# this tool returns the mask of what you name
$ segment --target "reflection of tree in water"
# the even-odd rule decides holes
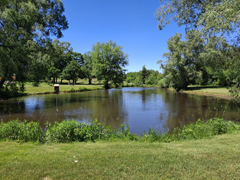
[[[14,99],[12,100],[11,100],[0,102],[0,120],[4,121],[2,122],[6,122],[10,119],[11,121],[11,119],[15,119],[19,118],[18,115],[18,114],[23,112],[25,108],[25,104],[24,101],[15,99]]]
[[[123,100],[123,94],[121,90],[106,90],[102,91],[98,91],[98,96],[102,97],[104,98],[96,98],[92,100],[94,101],[89,101],[85,103],[83,108],[88,110],[92,112],[84,114],[84,119],[91,120],[98,119],[99,122],[103,122],[107,125],[109,125],[114,128],[120,128],[122,124],[126,123],[127,119],[127,113]]]
[[[134,91],[128,91],[128,93],[133,94],[137,94],[141,95],[142,104],[142,108],[143,110],[147,108],[146,106],[146,102],[150,100],[151,100],[155,99],[151,97],[153,97],[153,94],[156,98],[156,89],[152,88],[137,88],[140,90]]]
[[[208,119],[216,117],[223,118],[227,120],[235,120],[237,117],[237,106],[232,104],[230,101],[224,100],[223,99],[219,100],[215,99],[211,97],[192,95],[172,92],[168,92],[166,91],[163,95],[163,100],[166,102],[165,105],[168,112],[167,115],[165,113],[165,118],[167,118],[166,123],[167,121],[166,126],[167,124],[169,130],[171,130],[176,127],[180,127],[190,122],[195,122],[199,119],[207,120]],[[159,119],[164,119],[163,114],[161,114]]]

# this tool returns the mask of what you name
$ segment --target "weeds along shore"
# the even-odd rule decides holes
[[[10,121],[6,123],[1,122],[0,127],[0,140],[5,141],[37,142],[46,143],[60,143],[79,142],[112,141],[120,140],[125,141],[153,142],[168,142],[184,140],[200,139],[205,138],[211,137],[217,135],[230,133],[240,130],[240,125],[236,124],[233,122],[217,118],[215,118],[207,121],[199,120],[194,123],[190,123],[180,128],[176,128],[171,132],[164,133],[160,134],[153,129],[149,129],[149,131],[144,133],[145,134],[138,135],[131,133],[129,125],[125,127],[123,125],[120,132],[110,127],[98,122],[97,120],[93,121],[89,124],[79,122],[74,120],[64,121],[60,123],[56,122],[54,124],[46,123],[46,128],[44,129],[41,128],[38,122],[26,122],[28,121],[21,122],[17,120]]]

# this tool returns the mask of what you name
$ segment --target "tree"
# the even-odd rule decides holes
[[[118,45],[114,42],[110,40],[110,41],[106,43],[102,43],[98,42],[93,47],[93,51],[92,49],[91,55],[93,63],[93,73],[97,78],[99,80],[103,80],[105,89],[106,89],[110,88],[109,83],[109,81],[115,85],[116,86],[118,86],[122,84],[123,80],[123,75],[124,71],[123,67],[124,67],[129,64],[128,63],[128,55],[123,53],[122,48],[123,50],[123,47]]]
[[[80,68],[81,68],[79,64],[75,61],[71,61],[64,69],[62,73],[61,72],[61,77],[62,79],[73,80],[73,83],[74,85],[77,80],[79,76]]]
[[[163,3],[163,0],[160,0],[161,4],[156,12],[155,16],[159,23],[158,27],[160,31],[169,24],[173,20],[180,26],[185,25],[187,31],[195,29],[199,27],[199,26],[204,27],[204,31],[209,33],[214,32],[216,33],[230,31],[232,32],[237,30],[239,28],[240,12],[240,4],[239,0],[165,0]],[[240,34],[239,30],[237,33]]]
[[[173,86],[177,91],[181,89],[186,89],[193,79],[197,77],[202,75],[201,73],[201,69],[204,65],[201,58],[200,58],[199,54],[204,51],[204,41],[201,37],[201,33],[197,31],[191,31],[187,33],[186,37],[186,41],[182,41],[181,38],[182,34],[177,34],[169,39],[167,43],[168,43],[168,46],[169,52],[164,54],[164,58],[165,56],[168,60],[165,66],[162,65],[164,72],[165,76],[167,76],[167,79],[163,79],[162,81],[169,86],[171,83]]]
[[[131,83],[135,82],[135,80],[137,77],[139,73],[137,72],[129,72],[128,74],[127,72],[127,77],[126,81],[127,83]]]
[[[49,79],[53,78],[53,83],[55,83],[57,79],[60,75],[61,73],[67,65],[74,57],[72,50],[72,49],[69,42],[61,42],[57,39],[56,39],[52,42],[54,43],[49,44],[47,51],[50,57],[48,60],[47,64],[48,72],[47,74]]]
[[[203,0],[169,0],[163,1],[161,0],[162,4],[156,12],[156,17],[159,22],[158,28],[161,30],[168,24],[173,20],[180,26],[186,26],[186,31],[200,28],[207,42],[204,53],[201,53],[206,57],[214,57],[211,59],[206,59],[212,63],[214,59],[215,66],[221,63],[224,64],[224,68],[227,67],[227,69],[219,69],[223,71],[214,72],[221,84],[227,84],[222,81],[224,79],[230,78],[230,82],[231,81],[236,83],[236,88],[240,87],[240,75],[234,76],[229,76],[228,69],[235,74],[237,74],[238,68],[240,64],[239,58],[240,54],[240,50],[239,46],[240,36],[239,24],[240,20],[240,0],[209,0],[211,1]],[[227,57],[225,61],[219,60],[214,54],[218,57]],[[212,65],[212,70],[216,69]]]
[[[84,72],[85,77],[89,79],[89,83],[90,85],[93,77],[92,73],[93,65],[91,54],[91,52],[88,52],[84,54],[84,66],[82,68],[83,74]]]
[[[79,78],[83,78],[85,77],[85,73],[83,69],[84,65],[85,64],[83,55],[81,53],[73,52],[72,53],[72,60],[70,61],[75,61],[78,65],[77,67],[79,68],[78,72],[78,76]],[[75,82],[76,84],[76,81]]]
[[[149,75],[147,77],[145,83],[147,84],[154,85],[155,83],[155,86],[158,82],[159,79],[160,81],[161,75],[160,76],[158,71],[150,70],[148,70]]]
[[[42,80],[46,79],[47,74],[48,70],[46,64],[47,61],[49,61],[49,55],[45,54],[43,56],[42,52],[38,52],[40,53],[33,53],[31,57],[31,59],[35,59],[31,61],[29,61],[28,80],[32,81],[34,82],[34,86],[38,86],[40,82],[40,80]]]
[[[50,35],[54,35],[58,37],[58,38],[62,37],[62,30],[68,29],[68,24],[66,18],[63,14],[64,10],[63,3],[59,0],[48,0],[44,1],[40,0],[18,0],[14,1],[10,0],[2,0],[0,7],[0,74],[2,78],[0,82],[0,91],[3,87],[3,85],[6,80],[12,81],[12,75],[15,73],[19,83],[26,81],[28,69],[30,62],[34,60],[28,56],[32,53],[39,53],[39,49],[31,49],[33,43],[41,47],[42,41],[49,41]]]
[[[143,84],[145,84],[145,81],[148,75],[147,69],[145,68],[145,64],[142,68],[141,75],[141,79]]]

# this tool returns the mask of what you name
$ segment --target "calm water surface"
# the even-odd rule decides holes
[[[207,119],[215,117],[222,117],[227,120],[231,120],[238,121],[240,118],[240,110],[238,106],[226,100],[217,100],[211,97],[175,93],[161,88],[127,88],[95,91],[53,95],[43,95],[23,97],[0,102],[0,118],[4,123],[12,119],[16,119],[32,121],[39,121],[42,126],[48,121],[53,123],[55,121],[61,122],[62,120],[75,119],[79,121],[88,123],[92,120],[97,119],[102,122],[115,128],[120,129],[122,124],[129,124],[131,132],[139,134],[149,130],[149,128],[153,128],[160,132],[164,132],[167,130],[171,130],[175,127],[180,126],[188,122],[195,121],[199,118]]]

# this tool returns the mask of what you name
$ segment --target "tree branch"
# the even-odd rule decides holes
[[[0,44],[0,47],[7,48],[11,48],[12,49],[18,46],[8,46]]]

